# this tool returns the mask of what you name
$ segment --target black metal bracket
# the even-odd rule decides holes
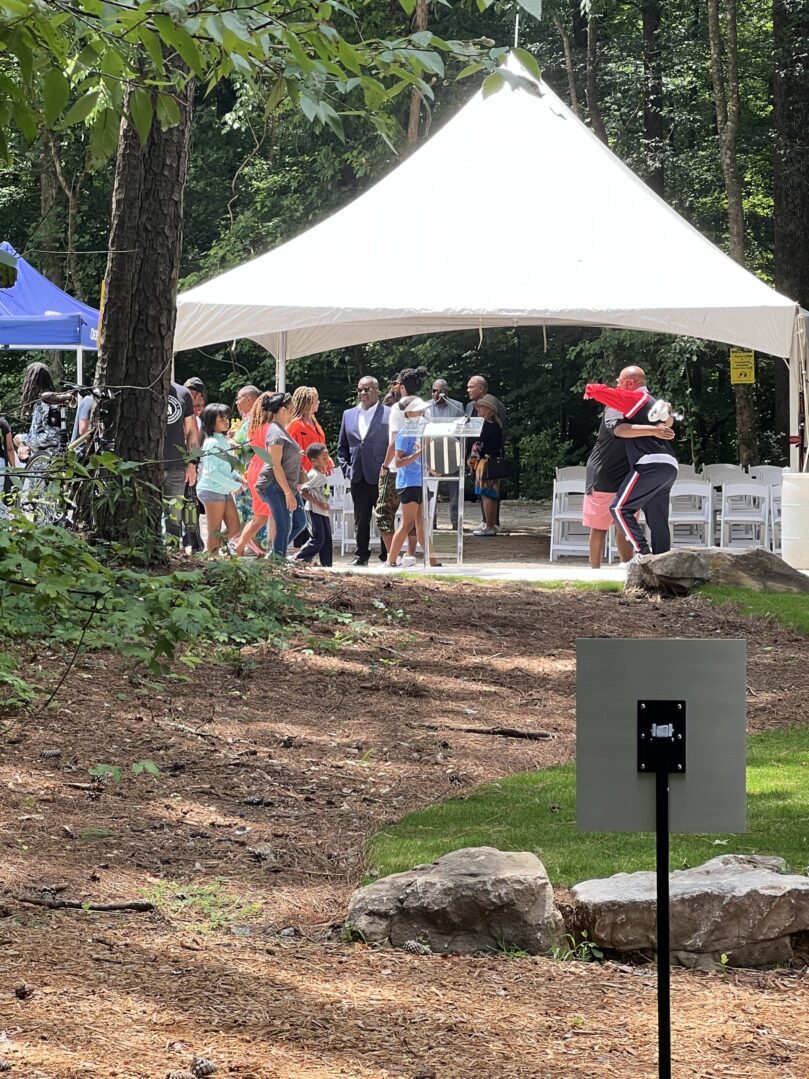
[[[684,774],[686,770],[686,702],[671,700],[642,700],[637,702],[637,771],[645,773],[654,773],[661,771],[677,774]]]

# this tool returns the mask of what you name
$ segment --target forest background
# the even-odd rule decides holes
[[[809,306],[809,195],[806,167],[787,152],[796,130],[809,131],[809,6],[802,0],[606,0],[583,5],[577,0],[524,4],[496,2],[480,12],[479,5],[401,4],[374,0],[368,5],[382,37],[426,27],[444,39],[490,39],[496,48],[511,45],[519,12],[519,44],[535,56],[545,79],[616,153],[693,225],[767,281]],[[316,385],[322,398],[321,420],[333,446],[342,409],[354,402],[357,378],[374,373],[383,384],[400,368],[422,364],[463,401],[467,376],[481,372],[509,408],[522,497],[547,495],[555,466],[583,461],[592,443],[596,414],[580,393],[586,380],[610,380],[624,363],[642,364],[652,387],[685,412],[678,443],[681,461],[737,460],[743,449],[760,461],[785,462],[785,366],[777,359],[758,356],[756,388],[741,399],[731,386],[727,347],[692,339],[616,331],[522,328],[421,336],[320,354],[290,363],[288,385]],[[189,287],[297,235],[361,194],[449,119],[479,87],[482,73],[456,80],[462,63],[447,64],[446,74],[431,77],[434,102],[403,94],[381,105],[373,118],[344,116],[345,141],[288,102],[271,111],[246,80],[231,78],[196,90],[184,218],[181,288]],[[0,174],[0,234],[50,279],[85,301],[98,305],[107,256],[114,163],[98,151],[98,134],[78,124],[26,141],[19,132],[9,137],[9,161]],[[274,382],[274,359],[251,342],[178,354],[176,379],[197,375],[207,384],[209,400],[232,401],[238,386],[251,381],[266,389]],[[22,366],[29,357],[0,352],[0,409],[13,421]],[[511,196],[505,168],[500,190],[479,192],[479,212],[468,228],[468,257],[475,260],[476,235],[487,228],[492,205]],[[408,241],[407,221],[421,210],[414,198],[391,228],[390,261]],[[339,250],[316,272],[346,274],[363,254]],[[423,273],[441,277],[443,261],[441,235],[423,255]],[[609,213],[596,188],[581,209],[597,231],[599,215]],[[524,250],[525,264],[554,257],[541,250]],[[738,410],[744,415],[746,447],[739,447]],[[495,275],[499,268],[480,264],[480,273]]]

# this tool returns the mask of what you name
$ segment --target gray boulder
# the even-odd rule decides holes
[[[749,588],[759,592],[809,592],[809,577],[792,568],[778,556],[763,548],[733,549],[714,547],[677,548],[663,554],[644,556],[628,565],[625,588],[682,595],[704,584]]]
[[[534,854],[503,852],[491,847],[465,848],[446,855],[431,864],[382,878],[353,892],[349,905],[347,923],[370,941],[402,947],[408,940],[427,943],[433,952],[464,954],[515,948],[534,954],[549,954],[563,931],[563,920],[554,903],[553,891],[542,862]]]
[[[708,967],[725,955],[732,966],[757,966],[788,962],[792,955],[792,937],[809,929],[809,877],[785,874],[785,861],[775,857],[726,855],[713,859],[699,867],[670,873],[670,909],[672,960],[691,967]],[[655,947],[656,878],[653,872],[638,872],[583,882],[572,889],[576,920],[596,944],[619,951],[653,951]]]

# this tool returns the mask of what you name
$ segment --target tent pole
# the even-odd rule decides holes
[[[800,309],[796,310],[795,330],[791,354],[788,361],[789,369],[789,433],[791,437],[801,436],[797,442],[790,442],[789,450],[791,470],[797,472],[805,468],[809,457],[805,452],[804,440],[806,436],[805,426],[807,379],[807,347],[806,330]]]
[[[79,346],[76,351],[76,380],[78,385],[83,385],[83,350],[81,346]]]
[[[284,331],[279,334],[279,345],[276,357],[276,384],[275,388],[277,392],[285,392],[286,388],[287,337],[287,333]]]

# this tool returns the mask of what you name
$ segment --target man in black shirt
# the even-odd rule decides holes
[[[166,511],[166,532],[182,539],[182,503],[186,483],[193,487],[196,482],[196,466],[192,463],[186,464],[184,455],[199,445],[192,396],[188,389],[172,382],[168,391],[166,433],[164,448],[164,470],[163,497],[172,500]]]
[[[587,461],[586,468],[585,493],[582,512],[582,523],[590,528],[589,549],[590,566],[595,569],[600,568],[604,555],[606,538],[613,523],[610,507],[628,472],[628,463],[624,442],[614,436],[614,428],[624,418],[618,409],[607,407],[602,416],[595,445]],[[616,531],[616,541],[621,561],[627,563],[635,551],[621,530]]]
[[[677,477],[678,464],[669,443],[674,439],[671,417],[659,421],[655,414],[660,403],[646,392],[624,415],[612,430],[615,438],[623,441],[629,463],[629,471],[610,507],[617,526],[631,543],[636,554],[643,555],[664,553],[670,549],[671,543],[668,515],[671,489]],[[637,387],[627,386],[627,379],[641,370],[630,367],[621,372],[618,382],[619,389],[645,389],[645,380]],[[642,509],[651,534],[651,550],[637,518],[637,513]]]

